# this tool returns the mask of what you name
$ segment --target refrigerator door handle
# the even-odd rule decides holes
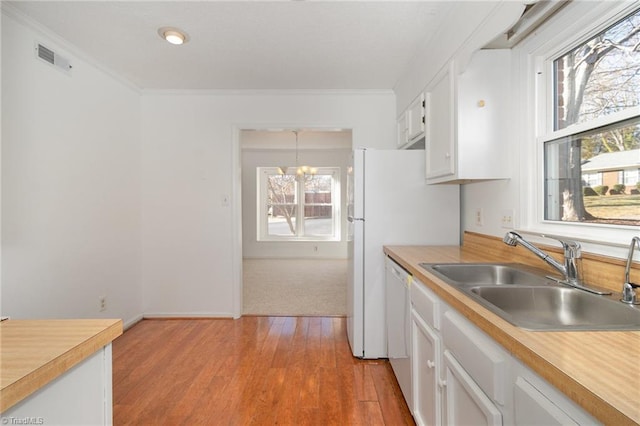
[[[350,216],[348,216],[347,220],[352,223],[355,221],[364,221],[364,218],[357,218]]]

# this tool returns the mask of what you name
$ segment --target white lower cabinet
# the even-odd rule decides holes
[[[414,279],[410,288],[411,308],[411,378],[413,398],[407,401],[417,425],[525,425],[529,426],[574,425],[597,425],[601,424],[577,404],[514,357],[488,335],[444,302],[433,292],[419,281]]]
[[[412,412],[417,425],[441,425],[441,409],[442,405],[441,398],[442,391],[439,382],[441,367],[441,341],[438,331],[440,324],[440,303],[438,297],[421,282],[415,280],[410,288],[411,307],[412,373],[413,395],[413,401],[407,401],[413,408]]]
[[[559,426],[564,425],[579,425],[575,421],[553,403],[526,380],[519,376],[516,380],[514,392],[515,418],[517,423],[521,425]]]
[[[444,423],[450,425],[499,426],[503,425],[502,414],[496,405],[483,391],[457,360],[449,350],[444,351],[444,382],[446,406]]]
[[[441,389],[438,385],[440,366],[440,337],[423,319],[417,311],[413,308],[412,313],[413,373],[413,411],[414,419],[417,425],[441,425]]]
[[[510,373],[510,355],[497,343],[456,311],[448,308],[442,316],[442,332],[444,366],[443,377],[445,391],[443,423],[451,425],[499,425],[512,423]]]
[[[562,393],[521,363],[514,359],[514,370],[516,377],[514,387],[514,404],[515,424],[519,425],[532,426],[577,425],[601,425],[601,423],[587,413],[579,406]]]

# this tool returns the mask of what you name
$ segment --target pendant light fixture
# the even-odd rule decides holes
[[[304,179],[308,175],[313,175],[317,174],[318,168],[305,165],[299,166],[299,130],[294,130],[291,132],[295,134],[295,164],[296,176],[300,179]],[[278,166],[277,168],[279,175],[285,175],[290,168],[286,166]]]
[[[298,139],[300,130],[294,130],[293,133],[295,134],[296,140],[296,174],[299,179],[304,179],[308,175],[315,175],[317,172],[317,168],[305,165],[299,166],[299,141]]]

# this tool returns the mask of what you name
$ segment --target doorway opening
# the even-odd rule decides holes
[[[275,130],[245,129],[240,131],[240,145],[242,209],[242,315],[346,316],[346,295],[348,267],[346,233],[346,176],[352,144],[351,130],[335,129],[309,129],[292,128]],[[318,179],[318,170],[332,170],[335,176],[330,179]],[[333,228],[315,225],[333,222]],[[295,173],[305,165],[308,171]],[[330,180],[335,186],[328,185]]]

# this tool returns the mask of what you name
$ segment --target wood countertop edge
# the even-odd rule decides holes
[[[3,413],[49,383],[57,378],[110,343],[123,333],[123,325],[122,320],[114,320],[113,323],[94,335],[88,338],[79,344],[71,348],[59,356],[48,362],[0,390],[0,413]]]
[[[523,363],[561,391],[568,397],[596,418],[605,424],[626,425],[639,425],[638,421],[626,414],[582,384],[575,378],[567,373],[520,340],[517,335],[526,332],[509,323],[473,300],[422,268],[404,259],[397,251],[402,246],[385,246],[383,251],[397,262],[445,301],[500,344],[510,353]],[[481,260],[481,256],[473,259],[460,260],[465,255],[463,247],[458,246],[440,246],[431,248],[447,250],[451,253],[439,253],[437,262],[452,263],[491,261],[497,261],[487,259]]]

